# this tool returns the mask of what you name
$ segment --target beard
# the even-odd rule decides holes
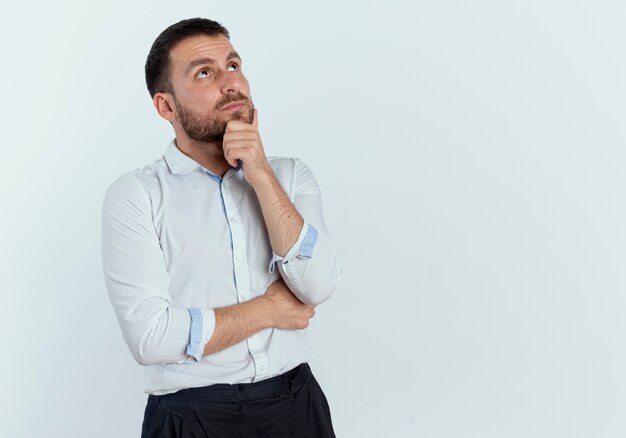
[[[214,116],[195,113],[181,105],[173,94],[173,99],[177,109],[177,115],[183,129],[189,138],[199,143],[213,143],[222,144],[227,122],[230,120],[239,120],[251,124],[253,120],[253,108],[250,103],[250,99],[238,92],[235,96],[225,98],[216,104],[215,108],[215,112],[220,113],[219,109],[232,102],[237,101],[242,101],[245,105],[244,109],[232,112],[223,112],[228,117],[225,119],[220,119]]]

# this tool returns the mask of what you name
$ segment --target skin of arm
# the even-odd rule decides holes
[[[268,232],[272,248],[277,255],[283,257],[296,241],[304,224],[304,220],[290,200],[280,184],[272,172],[263,182],[260,182],[253,186],[260,204]]]
[[[216,318],[214,331],[212,336],[205,346],[203,355],[209,355],[242,341],[261,330],[270,327],[274,327],[289,330],[297,330],[306,328],[315,313],[314,306],[301,303],[289,289],[282,278],[271,284],[265,294],[243,303],[221,308],[214,309]]]
[[[254,109],[252,125],[236,120],[228,121],[224,136],[223,147],[226,160],[232,167],[237,167],[239,158],[244,162],[243,168],[244,176],[253,188],[259,201],[268,232],[273,251],[279,256],[283,257],[296,241],[305,221],[290,200],[280,184],[266,158],[258,128],[258,110]]]

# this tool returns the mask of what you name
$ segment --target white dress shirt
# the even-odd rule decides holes
[[[174,138],[167,147],[165,155],[146,167],[129,172],[116,179],[107,190],[102,207],[102,261],[106,287],[125,341],[136,361],[144,367],[145,393],[163,395],[185,388],[205,386],[217,383],[250,383],[273,377],[309,360],[310,354],[306,330],[263,329],[245,340],[215,353],[203,356],[204,347],[211,337],[215,326],[214,309],[244,302],[264,294],[267,288],[281,276],[296,296],[303,302],[317,305],[331,297],[342,275],[342,264],[324,221],[319,187],[310,169],[298,158],[268,157],[268,161],[281,185],[304,220],[304,225],[295,243],[283,258],[273,252],[256,193],[244,178],[241,170],[229,169],[222,179],[180,151]]]

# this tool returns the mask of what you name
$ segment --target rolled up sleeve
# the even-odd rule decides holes
[[[107,292],[122,332],[123,337],[135,360],[142,365],[150,365],[160,363],[186,363],[201,360],[205,346],[211,337],[215,326],[215,312],[211,309],[173,307],[169,288],[169,278],[159,240],[152,222],[148,195],[132,175],[124,175],[116,180],[107,190],[102,207],[102,219],[101,250],[103,271]]]
[[[294,294],[304,303],[317,305],[329,299],[333,294],[342,277],[343,269],[338,252],[325,224],[323,213],[320,189],[316,180],[311,171],[302,160],[294,158],[294,184],[290,199],[304,220],[303,226],[295,243],[282,258],[273,252],[268,269],[271,274],[277,266],[283,278]]]

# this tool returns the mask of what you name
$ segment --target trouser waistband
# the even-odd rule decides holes
[[[230,384],[217,384],[201,387],[183,389],[174,393],[157,396],[149,394],[149,398],[153,398],[159,401],[251,401],[269,397],[273,397],[285,393],[292,395],[295,391],[313,377],[308,363],[303,363],[282,374],[262,381],[250,383]]]

